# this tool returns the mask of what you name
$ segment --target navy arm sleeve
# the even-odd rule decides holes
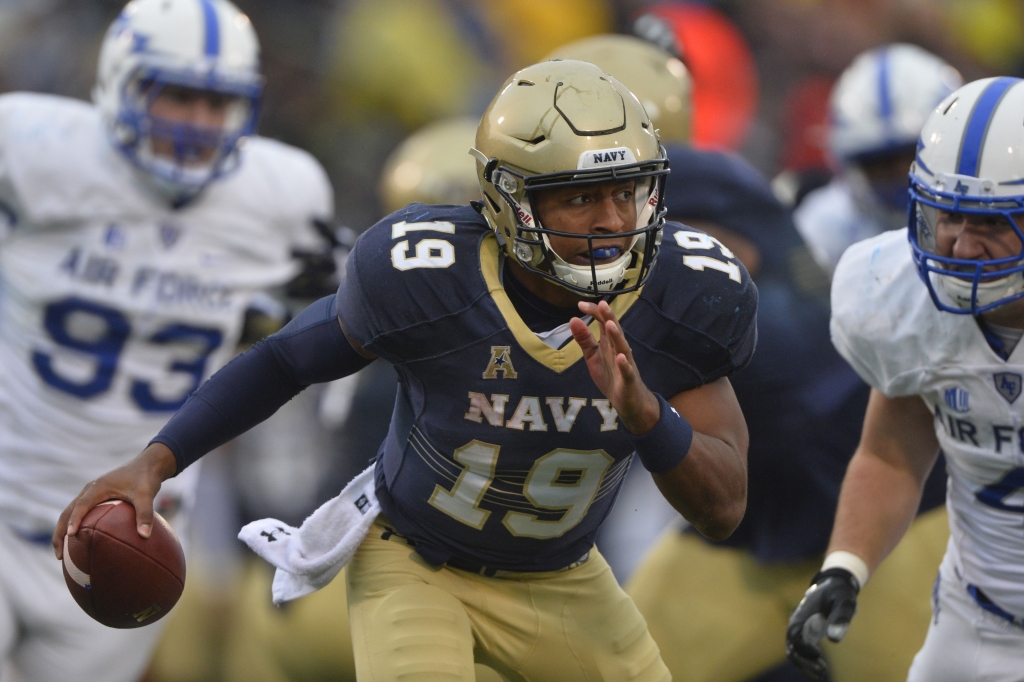
[[[349,342],[339,324],[334,294],[312,303],[281,330],[261,341],[223,367],[198,389],[151,442],[162,443],[171,449],[176,459],[178,473],[210,451],[236,437],[268,418],[292,398],[311,384],[335,380],[360,370],[372,361],[358,353]]]

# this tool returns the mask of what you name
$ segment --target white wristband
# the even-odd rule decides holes
[[[841,550],[829,553],[826,557],[821,569],[823,571],[833,568],[841,568],[850,572],[858,582],[859,588],[863,588],[867,581],[870,573],[866,562],[858,556],[850,552]]]

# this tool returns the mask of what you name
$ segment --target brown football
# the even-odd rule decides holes
[[[108,501],[93,508],[84,518],[76,535],[65,537],[63,556],[64,577],[71,594],[86,613],[99,622],[112,628],[133,628],[149,625],[167,614],[181,596],[185,579],[185,562],[182,548],[169,524],[157,513],[150,538],[145,539],[137,534],[134,506],[121,501]]]

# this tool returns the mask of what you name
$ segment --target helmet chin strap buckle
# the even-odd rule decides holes
[[[514,248],[517,258],[524,263],[531,263],[535,257],[534,250],[531,246],[519,242],[515,244]]]

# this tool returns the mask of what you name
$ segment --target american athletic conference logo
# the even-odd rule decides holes
[[[953,387],[945,390],[944,395],[945,402],[949,409],[959,413],[965,413],[969,411],[969,392],[958,386]]]

